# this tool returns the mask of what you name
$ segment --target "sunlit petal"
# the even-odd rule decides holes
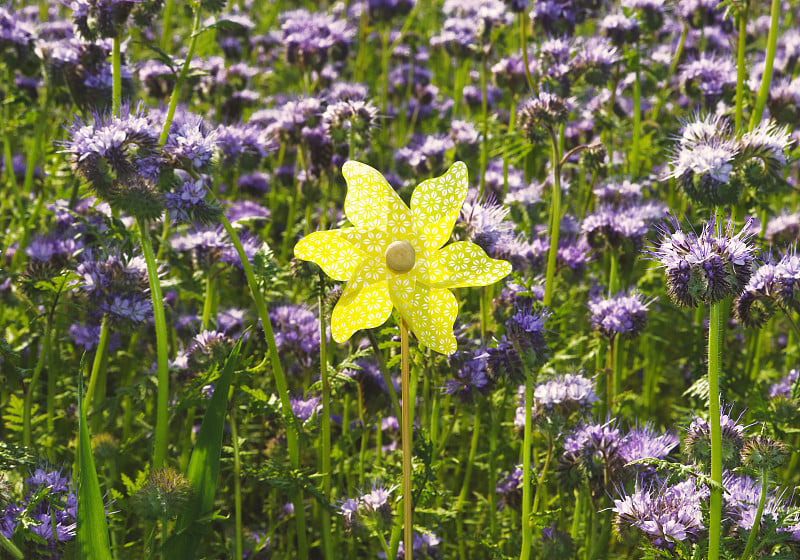
[[[413,223],[409,209],[380,172],[365,164],[353,161],[348,161],[342,166],[342,171],[347,183],[348,188],[344,207],[347,218],[357,228],[369,230],[378,229],[393,235],[405,235],[411,232],[413,228]]]
[[[366,255],[344,238],[341,230],[324,231],[314,232],[301,239],[295,246],[294,253],[297,258],[315,263],[323,269],[325,273],[335,280],[349,280],[362,263]]]
[[[432,280],[434,288],[447,288],[489,285],[507,276],[512,270],[510,263],[502,260],[490,259],[479,245],[466,241],[450,243],[437,253],[435,264],[432,268],[435,272],[435,278],[432,272]]]
[[[356,330],[377,327],[385,323],[391,313],[392,307],[392,302],[389,297],[386,280],[370,285],[354,293],[343,295],[334,307],[331,322],[331,332],[333,339],[337,342],[343,342],[349,339]]]
[[[438,249],[444,245],[450,237],[456,220],[465,199],[468,189],[467,166],[462,162],[455,162],[444,175],[424,181],[415,188],[411,201],[411,210],[413,217],[415,230],[418,238],[428,250]]]
[[[430,289],[407,278],[398,277],[389,280],[389,294],[393,303],[420,343],[438,352],[449,355],[456,351],[456,340],[453,334],[453,328],[458,311],[458,304],[454,295],[448,289]]]

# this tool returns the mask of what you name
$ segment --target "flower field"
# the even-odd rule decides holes
[[[253,0],[10,0],[0,6],[0,434],[0,559],[342,559],[800,559],[800,195],[800,5],[794,0],[355,0],[332,3]]]

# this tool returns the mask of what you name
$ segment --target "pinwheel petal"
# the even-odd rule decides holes
[[[343,295],[336,304],[332,313],[331,326],[331,333],[334,340],[340,343],[349,339],[356,330],[378,327],[387,321],[390,316],[393,304],[389,296],[386,280],[370,285],[354,293]]]
[[[488,257],[482,248],[472,242],[462,241],[449,244],[436,254],[432,271],[432,283],[434,288],[448,288],[489,285],[503,278],[512,272],[512,267],[510,263]]]
[[[344,238],[341,230],[315,231],[302,239],[295,245],[294,252],[295,256],[300,259],[313,262],[320,266],[332,279],[342,281],[350,279],[361,265],[365,258],[365,254]]]
[[[444,245],[450,237],[457,218],[466,197],[468,188],[467,167],[463,162],[455,162],[444,175],[427,180],[418,185],[412,194],[411,207],[417,238],[424,244],[426,249],[430,251],[438,249]]]
[[[455,352],[457,347],[456,340],[453,334],[453,328],[458,311],[458,304],[454,295],[448,289],[431,289],[410,279],[397,277],[389,280],[389,294],[393,303],[420,343],[438,352],[449,355]]]
[[[380,172],[365,164],[354,161],[348,161],[342,166],[342,171],[347,183],[348,188],[344,207],[347,218],[355,226],[360,229],[378,229],[393,235],[408,235],[413,229],[413,223],[410,210]]]

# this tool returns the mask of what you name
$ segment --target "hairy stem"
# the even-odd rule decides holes
[[[721,351],[723,328],[722,320],[723,302],[717,302],[710,305],[710,312],[708,356],[709,414],[711,457],[711,480],[715,483],[710,490],[710,502],[709,545],[708,560],[718,560],[719,556],[721,533],[722,479],[722,448],[720,418],[720,405],[719,382],[722,366],[722,356]]]

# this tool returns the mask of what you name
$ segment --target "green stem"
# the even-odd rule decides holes
[[[719,382],[722,366],[722,357],[721,350],[723,330],[722,317],[722,310],[723,302],[717,302],[710,305],[709,341],[708,350],[709,417],[711,454],[711,479],[714,484],[710,490],[709,550],[708,555],[708,560],[718,560],[719,556],[721,533],[722,477],[722,448],[720,418],[720,405]]]
[[[204,329],[209,330],[213,327],[210,325],[214,301],[216,293],[216,278],[213,263],[207,273],[202,316],[202,325]]]
[[[520,13],[520,32],[521,48],[525,74],[528,85],[531,93],[538,96],[536,85],[530,72],[527,48],[528,41],[527,38],[527,31],[528,23],[526,10],[522,10]]]
[[[96,352],[93,361],[89,382],[83,407],[88,413],[91,407],[92,401],[96,395],[98,378],[100,377],[100,372],[107,353],[109,336],[109,322],[107,317],[104,313],[101,323],[101,327]]]
[[[171,95],[166,118],[164,124],[159,140],[159,145],[162,146],[166,143],[176,107],[181,94],[182,87],[188,74],[190,68],[190,64],[195,52],[198,37],[200,33],[201,17],[200,3],[192,2],[194,13],[194,18],[191,36],[186,58],[183,65]]]
[[[768,484],[768,470],[765,465],[762,469],[761,478],[761,490],[757,510],[749,536],[745,548],[740,560],[746,560],[749,558],[755,542],[755,535],[759,532],[766,499]]]
[[[533,378],[530,372],[525,367],[525,414],[522,455],[523,465],[523,485],[522,508],[522,546],[520,560],[528,560],[531,554],[532,528],[530,523],[531,507],[531,495],[532,491],[531,480],[532,412],[533,399],[534,395]]]
[[[559,144],[557,139],[555,133],[551,130],[553,174],[553,185],[551,197],[550,212],[550,243],[548,253],[545,286],[544,305],[550,308],[553,297],[555,278],[556,261],[558,246],[560,225],[561,201],[561,187],[560,183],[561,163],[559,152]]]
[[[487,56],[481,44],[481,58],[480,81],[482,96],[481,106],[482,114],[482,131],[480,161],[479,197],[483,196],[485,188],[485,180],[486,170],[488,163],[488,140],[489,118],[487,88]]]
[[[637,178],[639,170],[640,150],[641,122],[641,80],[639,46],[638,41],[634,44],[635,54],[634,62],[635,70],[635,77],[633,85],[633,119],[632,142],[632,150],[630,164],[630,173],[633,178]]]
[[[16,559],[19,560],[23,560],[24,556],[22,552],[8,538],[1,534],[0,535],[0,545],[4,549]]]
[[[744,7],[738,14],[739,33],[738,37],[737,54],[737,75],[735,105],[735,133],[740,135],[743,131],[742,129],[743,123],[743,111],[744,81],[746,72],[745,63],[747,27],[749,8],[749,1],[746,1]]]
[[[141,247],[146,263],[153,307],[157,354],[157,392],[155,441],[154,446],[153,471],[163,467],[167,452],[168,412],[169,388],[167,333],[164,305],[158,271],[147,225],[142,219],[137,219]]]
[[[406,560],[412,560],[413,536],[412,477],[413,473],[412,464],[413,445],[412,438],[412,419],[411,412],[413,405],[411,397],[411,383],[409,369],[409,345],[408,332],[405,320],[401,319],[400,324],[401,346],[401,382],[402,404],[401,438],[402,450],[403,498],[404,556]]]
[[[754,129],[762,119],[763,113],[769,92],[771,82],[774,60],[776,52],[781,2],[780,0],[772,0],[770,16],[770,23],[766,56],[765,59],[764,71],[759,92],[749,124],[750,130]]]
[[[47,354],[49,350],[52,326],[49,316],[46,320],[45,330],[39,354],[35,365],[33,374],[24,396],[23,419],[23,445],[26,447],[32,447],[32,421],[31,419],[34,393],[46,360]]]
[[[367,329],[366,332],[372,348],[378,362],[379,368],[387,388],[396,418],[400,418],[402,415],[400,403],[390,374],[389,374],[384,357],[379,346],[379,344],[372,329]]]
[[[112,62],[112,102],[113,112],[115,116],[120,117],[121,113],[121,34],[121,30],[113,37]]]
[[[165,2],[162,19],[162,33],[160,41],[160,47],[162,51],[168,52],[170,45],[171,21],[174,4],[174,0],[166,0]]]
[[[230,412],[230,420],[231,438],[233,451],[234,467],[233,478],[234,476],[234,505],[235,527],[235,559],[241,560],[243,555],[242,526],[242,506],[241,483],[241,465],[240,450],[238,438],[238,430],[236,420],[236,406],[235,401]],[[231,389],[231,396],[234,392],[233,386]]]
[[[476,408],[473,419],[473,424],[468,459],[466,463],[464,475],[460,492],[454,510],[457,516],[457,522],[460,527],[463,527],[463,521],[462,509],[467,498],[471,476],[476,454],[481,425],[481,413],[480,409]],[[459,549],[461,553],[461,558],[465,557],[464,553],[465,544],[463,539],[459,541]]]
[[[252,297],[257,309],[268,348],[270,362],[281,405],[281,411],[284,418],[288,450],[292,467],[296,469],[300,466],[299,432],[295,418],[292,412],[287,383],[280,361],[272,327],[268,314],[266,304],[255,277],[253,270],[237,233],[226,217],[222,215],[220,219],[223,226],[234,246],[240,259]],[[303,504],[302,492],[297,492],[294,497],[295,515],[297,527],[298,551],[298,558],[308,558],[308,550],[305,519]]]
[[[330,406],[331,389],[328,374],[327,339],[326,319],[325,314],[323,276],[320,272],[318,294],[320,345],[320,371],[322,391],[321,402],[322,407],[320,420],[321,430],[321,460],[322,490],[326,500],[331,501],[331,439]],[[330,560],[334,558],[330,527],[331,523],[330,512],[325,508],[321,508],[322,534],[322,540],[325,558]]]
[[[533,501],[532,512],[538,512],[538,508],[541,497],[544,493],[544,484],[545,478],[548,472],[550,463],[553,455],[553,444],[552,437],[548,434],[548,448],[544,464],[537,478],[536,492]]]
[[[689,28],[688,24],[684,23],[677,48],[671,62],[669,70],[662,87],[659,93],[651,114],[650,121],[657,122],[661,109],[663,106],[667,90],[669,89],[671,78],[675,74],[683,52]]]

